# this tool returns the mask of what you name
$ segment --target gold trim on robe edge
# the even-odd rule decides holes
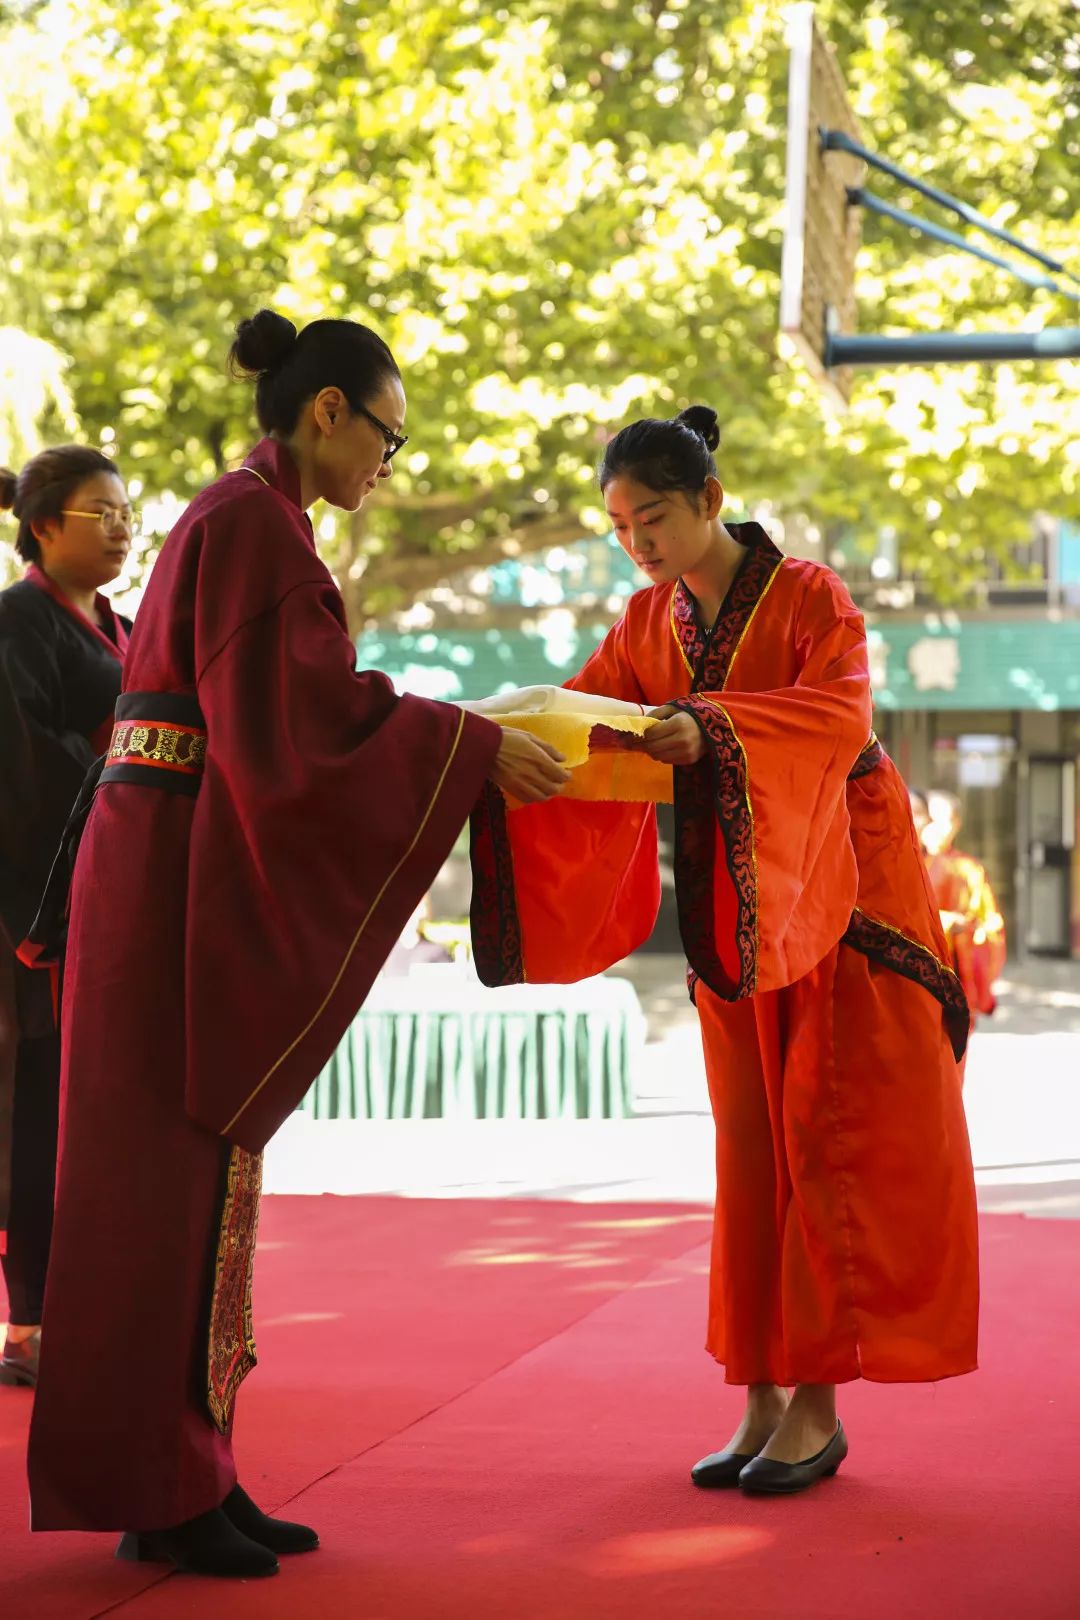
[[[252,1279],[262,1185],[262,1156],[233,1146],[228,1162],[224,1203],[221,1216],[212,1289],[207,1351],[207,1406],[219,1432],[227,1433],[238,1388],[257,1363],[252,1314]]]
[[[852,918],[862,917],[871,925],[881,929],[910,945],[938,966],[949,979],[959,981],[954,969],[940,958],[929,946],[893,925],[885,922],[856,905],[853,910]]]

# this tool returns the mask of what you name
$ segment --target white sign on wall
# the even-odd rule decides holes
[[[871,687],[876,692],[885,690],[888,685],[888,668],[889,646],[880,631],[870,630],[867,635],[868,662]]]
[[[907,659],[908,668],[917,691],[942,690],[953,691],[957,687],[960,671],[960,652],[959,641],[952,637],[924,637],[911,646]]]

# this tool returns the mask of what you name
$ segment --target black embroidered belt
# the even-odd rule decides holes
[[[126,692],[118,699],[115,710],[115,725],[99,778],[101,786],[113,782],[133,782],[191,796],[197,793],[206,762],[207,734],[204,719],[196,699],[185,694]]]
[[[884,749],[873,733],[848,774],[848,781],[856,780],[870,773],[877,767],[884,755]]]

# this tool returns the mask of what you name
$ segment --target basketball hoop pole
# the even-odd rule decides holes
[[[1080,357],[1080,327],[1074,328],[1052,328],[1034,332],[1010,333],[938,333],[910,336],[826,336],[824,358],[825,368],[1011,360],[1054,360]]]
[[[1080,282],[1080,278],[1072,273],[1064,263],[1039,249],[1032,246],[986,217],[964,202],[871,150],[842,130],[821,127],[818,132],[822,151],[846,153],[897,180],[903,185],[918,192],[934,203],[956,214],[970,226],[1008,245],[1052,271]]]
[[[781,274],[779,331],[782,351],[799,355],[827,401],[844,409],[849,399],[852,368],[1013,361],[1051,362],[1080,358],[1080,327],[1050,327],[1035,331],[930,333],[892,336],[857,333],[855,273],[863,207],[1008,271],[1028,284],[1076,298],[1071,288],[964,239],[944,227],[876,197],[862,184],[866,166],[875,168],[958,216],[971,228],[998,240],[1049,273],[1080,285],[1080,278],[1056,257],[1028,244],[963,201],[873,151],[863,141],[837,58],[815,23],[813,0],[800,0],[788,10],[789,63],[786,202]]]
[[[827,324],[823,349],[824,368],[1021,360],[1054,360],[1080,357],[1080,328],[1052,327],[1036,331],[1005,333],[931,333],[907,336],[857,335],[830,331]],[[818,128],[822,152],[840,152],[855,157],[918,190],[934,202],[959,214],[967,223],[1003,241],[1046,268],[1076,280],[1062,263],[1028,244],[983,217],[966,204],[876,154],[843,131]],[[847,188],[848,206],[866,206],[924,234],[992,263],[1029,283],[1072,297],[1078,295],[1045,277],[984,250],[929,221],[889,204],[860,187]]]

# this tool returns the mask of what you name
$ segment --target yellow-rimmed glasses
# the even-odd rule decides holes
[[[141,533],[141,514],[128,507],[122,508],[106,506],[96,511],[85,511],[73,509],[61,509],[61,515],[79,516],[98,520],[105,534],[110,535],[124,529],[131,536]]]

